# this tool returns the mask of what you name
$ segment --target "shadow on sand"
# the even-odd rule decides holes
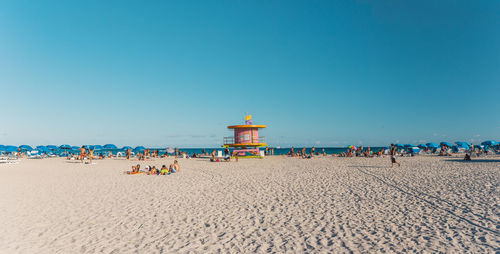
[[[444,161],[453,162],[471,163],[489,163],[500,162],[500,159],[473,159],[469,161],[466,161],[462,159],[449,159]]]

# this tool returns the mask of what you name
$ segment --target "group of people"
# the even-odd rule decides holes
[[[364,148],[362,146],[358,148],[350,148],[345,152],[338,154],[332,154],[332,156],[343,157],[379,157],[384,155],[384,151],[382,149],[378,151],[372,151],[370,147]],[[293,145],[287,155],[291,157],[298,157],[304,159],[310,159],[316,156],[321,156],[319,155],[327,156],[324,148],[322,148],[321,153],[314,148],[313,146],[308,154],[305,147],[300,150],[296,151]],[[397,147],[393,144],[390,145],[389,151],[391,158],[392,168],[396,164],[400,167],[400,163],[396,160],[396,156],[398,153]]]
[[[162,167],[158,169],[154,166],[146,166],[142,171],[140,164],[133,166],[131,171],[127,171],[124,173],[129,174],[135,174],[144,173],[148,175],[171,175],[169,174],[180,172],[180,166],[177,160],[174,160],[173,164],[169,165],[169,167],[165,166],[167,165],[162,165]]]
[[[82,163],[83,163],[84,159],[87,158],[89,159],[89,162],[91,165],[93,157],[94,149],[88,148],[87,148],[84,146],[83,145],[80,149],[80,154],[79,156]]]
[[[355,149],[353,148],[347,149],[347,151],[339,154],[332,154],[332,156],[343,157],[366,157],[383,156],[383,150],[375,151],[377,152],[372,151],[370,147],[366,149],[361,146],[361,147]],[[309,153],[307,151],[305,147],[300,150],[295,151],[295,147],[291,147],[291,148],[287,155],[291,157],[297,157],[305,159],[309,159],[315,156],[321,156],[319,155],[328,156],[324,148],[322,148],[321,152],[317,151],[315,147],[312,147]]]

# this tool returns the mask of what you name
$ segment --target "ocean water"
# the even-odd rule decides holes
[[[225,149],[220,147],[221,148],[182,148],[178,148],[180,152],[185,152],[191,155],[194,153],[198,154],[202,153],[204,149],[206,153],[210,153],[214,150],[218,151],[222,151]],[[347,152],[348,148],[330,147],[316,147],[316,152],[322,153],[323,149],[328,154],[339,154],[343,152]],[[102,150],[97,150],[93,153],[98,156],[101,152],[104,154],[108,152],[113,152],[111,153],[116,154],[119,152],[125,152],[121,149],[104,149]],[[285,155],[289,153],[291,148],[274,148],[274,155]],[[151,152],[152,151],[158,150],[160,154],[164,154],[166,152],[166,148],[150,148]],[[376,152],[384,147],[371,147],[371,151]],[[294,147],[295,152],[302,150],[302,147]],[[307,153],[312,152],[310,147],[305,149]],[[78,151],[70,150],[70,153],[78,153]],[[65,151],[62,151],[58,153],[59,155]],[[231,148],[230,151],[234,151]]]

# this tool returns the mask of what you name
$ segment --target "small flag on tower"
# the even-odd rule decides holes
[[[252,124],[252,116],[251,115],[247,115],[246,117],[245,115],[245,124],[250,125]]]

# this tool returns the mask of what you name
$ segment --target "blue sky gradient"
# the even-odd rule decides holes
[[[384,145],[392,142],[421,143],[432,141],[480,141],[500,138],[500,1],[44,1],[1,1],[0,6],[0,104],[2,111],[0,126],[0,144],[101,144],[198,147],[219,146],[223,136],[232,135],[225,126],[243,122],[244,112],[253,113],[254,122],[270,126],[263,132],[271,145],[344,146],[349,144]]]

